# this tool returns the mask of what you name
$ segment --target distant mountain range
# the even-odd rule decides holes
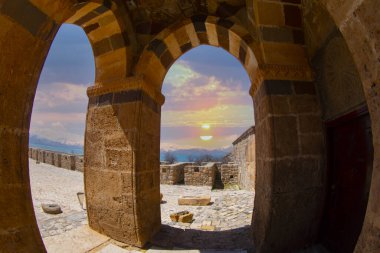
[[[192,149],[160,150],[160,159],[164,161],[165,154],[169,152],[176,157],[176,161],[181,162],[188,161],[189,158],[196,159],[200,157],[205,155],[209,155],[215,158],[222,158],[226,155],[232,151],[232,146],[227,148],[215,149],[211,150],[194,148]],[[83,155],[83,146],[77,145],[71,145],[49,140],[35,135],[30,135],[29,142],[29,146],[49,150],[61,152],[72,154]]]
[[[205,155],[209,155],[217,159],[223,158],[225,156],[232,151],[232,147],[228,147],[230,148],[215,149],[211,150],[193,148],[195,149],[180,149],[167,151],[163,150],[161,150],[160,155],[161,161],[165,160],[165,154],[169,152],[176,157],[177,162],[182,162],[189,161],[189,157],[190,158],[194,160],[198,160],[196,159]]]
[[[35,135],[30,135],[29,140],[29,146],[43,149],[61,152],[72,154],[83,155],[83,146],[77,145],[71,145],[46,139]]]

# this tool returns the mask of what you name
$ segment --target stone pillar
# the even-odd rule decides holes
[[[319,104],[315,92],[314,83],[306,82],[267,80],[262,82],[260,86],[253,95],[255,107],[256,137],[256,157],[257,163],[256,180],[255,208],[253,217],[254,237],[257,252],[263,253],[290,252],[313,243],[316,239],[321,218],[324,199],[325,168],[324,163],[324,138]]]
[[[90,227],[99,232],[107,235],[116,240],[137,246],[143,246],[159,229],[161,224],[160,207],[160,161],[159,157],[160,147],[160,112],[164,99],[161,93],[150,92],[142,79],[133,78],[123,82],[124,87],[119,87],[112,90],[94,87],[87,92],[90,98],[88,109],[85,139],[85,154],[84,169],[86,197],[89,223]]]

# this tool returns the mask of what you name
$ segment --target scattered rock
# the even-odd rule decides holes
[[[41,206],[44,212],[50,214],[58,214],[62,213],[61,207],[57,204],[41,204]]]
[[[163,194],[161,192],[160,194],[160,199],[161,203],[163,199]]]
[[[178,221],[184,223],[192,223],[193,219],[193,214],[191,213],[187,213],[189,214],[181,215],[178,220]]]
[[[173,222],[191,223],[193,219],[193,213],[191,213],[188,211],[181,211],[183,212],[179,212],[171,214],[170,217]]]
[[[211,200],[211,196],[207,195],[209,196],[182,196],[178,198],[178,204],[180,205],[184,205],[201,206],[205,206],[209,205]]]

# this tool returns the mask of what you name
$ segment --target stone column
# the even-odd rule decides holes
[[[253,94],[255,109],[256,135],[256,158],[257,162],[256,179],[255,209],[253,213],[253,221],[255,245],[258,252],[263,253],[290,252],[313,243],[316,239],[321,218],[324,199],[325,168],[324,163],[324,138],[319,104],[315,92],[314,83],[308,82],[273,80],[264,80]]]
[[[85,185],[88,217],[90,227],[99,232],[107,235],[116,240],[137,246],[143,246],[159,229],[161,224],[160,207],[160,179],[159,160],[160,138],[160,113],[164,98],[161,94],[150,90],[142,78],[130,78],[117,87],[110,88],[107,86],[90,88],[88,94],[90,98],[87,117],[85,140],[85,159],[84,163]]]

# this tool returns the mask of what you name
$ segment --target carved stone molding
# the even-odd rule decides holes
[[[310,66],[306,65],[307,66],[291,65],[283,65],[267,64],[263,64],[258,66],[263,75],[265,80],[282,80],[305,81],[313,81],[315,76],[313,71]]]
[[[255,74],[254,73],[253,78],[249,92],[252,97],[253,97],[256,91],[260,86],[263,82],[264,80],[264,76],[262,72],[263,71],[257,70]]]

